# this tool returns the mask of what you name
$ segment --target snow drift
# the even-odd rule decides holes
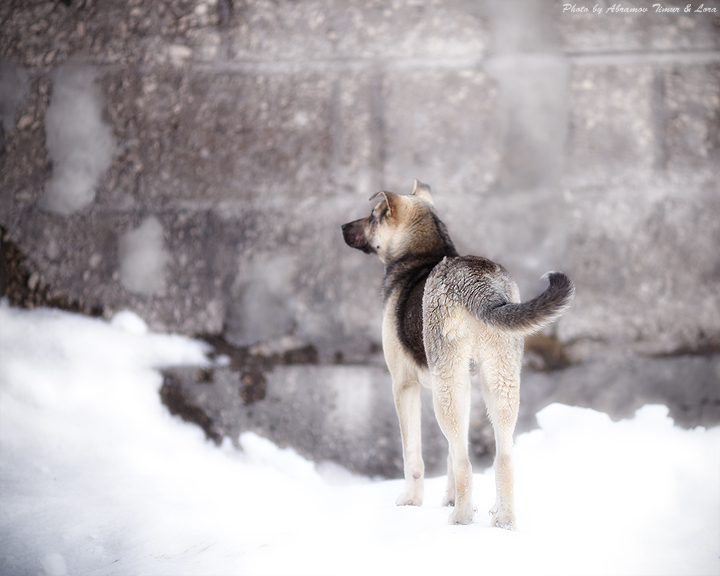
[[[204,345],[184,337],[149,333],[141,319],[122,312],[110,323],[52,310],[21,311],[1,305],[0,318],[0,574],[168,575],[295,574],[442,574],[465,572],[496,574],[693,574],[719,574],[720,564],[720,428],[685,430],[675,427],[664,406],[645,406],[632,419],[614,422],[600,412],[554,404],[538,414],[540,429],[518,436],[515,450],[517,533],[488,528],[486,512],[495,500],[492,470],[475,474],[475,499],[479,513],[471,526],[447,526],[448,509],[439,507],[445,478],[429,479],[423,508],[393,506],[403,481],[359,478],[330,463],[314,464],[251,433],[241,435],[242,452],[226,441],[220,449],[205,440],[200,430],[169,415],[159,401],[160,366],[206,363]]]

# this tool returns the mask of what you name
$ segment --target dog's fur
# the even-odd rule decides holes
[[[382,335],[384,354],[392,377],[394,398],[401,428],[404,462],[405,489],[395,502],[399,505],[418,505],[422,504],[424,467],[421,451],[420,386],[431,387],[436,418],[449,443],[447,491],[442,504],[455,506],[448,522],[455,525],[472,523],[475,511],[472,502],[472,472],[468,454],[468,438],[470,399],[469,365],[472,359],[479,365],[485,402],[495,432],[496,448],[495,468],[497,498],[493,508],[491,525],[512,530],[515,526],[511,446],[518,411],[520,376],[524,337],[537,331],[560,316],[569,305],[574,293],[573,282],[560,272],[548,273],[550,287],[539,296],[521,304],[517,286],[503,267],[485,258],[473,256],[459,257],[444,225],[435,214],[429,187],[416,180],[413,193],[407,196],[382,191],[371,198],[383,197],[368,217],[342,225],[345,242],[353,248],[378,255],[385,265],[383,288],[384,309]]]

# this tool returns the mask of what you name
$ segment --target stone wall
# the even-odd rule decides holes
[[[461,252],[493,257],[513,272],[526,298],[543,289],[542,273],[556,268],[568,272],[578,285],[575,306],[552,330],[528,343],[521,427],[532,427],[536,410],[554,399],[597,407],[620,418],[645,401],[665,402],[685,426],[720,422],[720,2],[693,3],[691,12],[657,12],[650,2],[622,2],[620,8],[649,8],[643,13],[616,11],[613,2],[588,3],[586,14],[555,1],[418,1],[63,0],[1,3],[0,10],[0,224],[3,230],[3,290],[14,304],[50,303],[109,317],[123,308],[135,311],[154,328],[207,336],[236,361],[199,377],[191,371],[166,380],[187,413],[197,409],[214,437],[253,428],[312,457],[334,459],[362,472],[398,474],[399,443],[380,346],[380,262],[344,247],[338,225],[368,213],[368,197],[381,188],[408,193],[415,177],[432,185],[437,208]],[[476,403],[473,448],[478,459],[492,449],[480,402]],[[444,460],[439,432],[430,420],[426,440],[431,468]]]

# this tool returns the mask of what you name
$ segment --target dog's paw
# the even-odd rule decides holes
[[[446,507],[450,507],[455,505],[455,495],[449,492],[446,492],[442,500],[441,506]]]
[[[422,497],[406,493],[402,493],[396,500],[396,506],[422,506]]]
[[[491,527],[495,527],[513,531],[516,525],[514,515],[510,512],[505,511],[501,513],[500,511],[492,510],[489,512],[492,516],[491,523],[490,522]]]
[[[469,524],[473,522],[476,511],[471,504],[466,506],[461,508],[456,506],[453,512],[448,519],[448,523],[452,525],[465,525]]]

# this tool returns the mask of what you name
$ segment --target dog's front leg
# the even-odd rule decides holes
[[[396,500],[397,506],[410,505],[421,506],[424,493],[424,465],[421,448],[421,407],[420,384],[403,379],[399,381],[393,380],[394,399],[400,425],[403,449],[405,490]]]

